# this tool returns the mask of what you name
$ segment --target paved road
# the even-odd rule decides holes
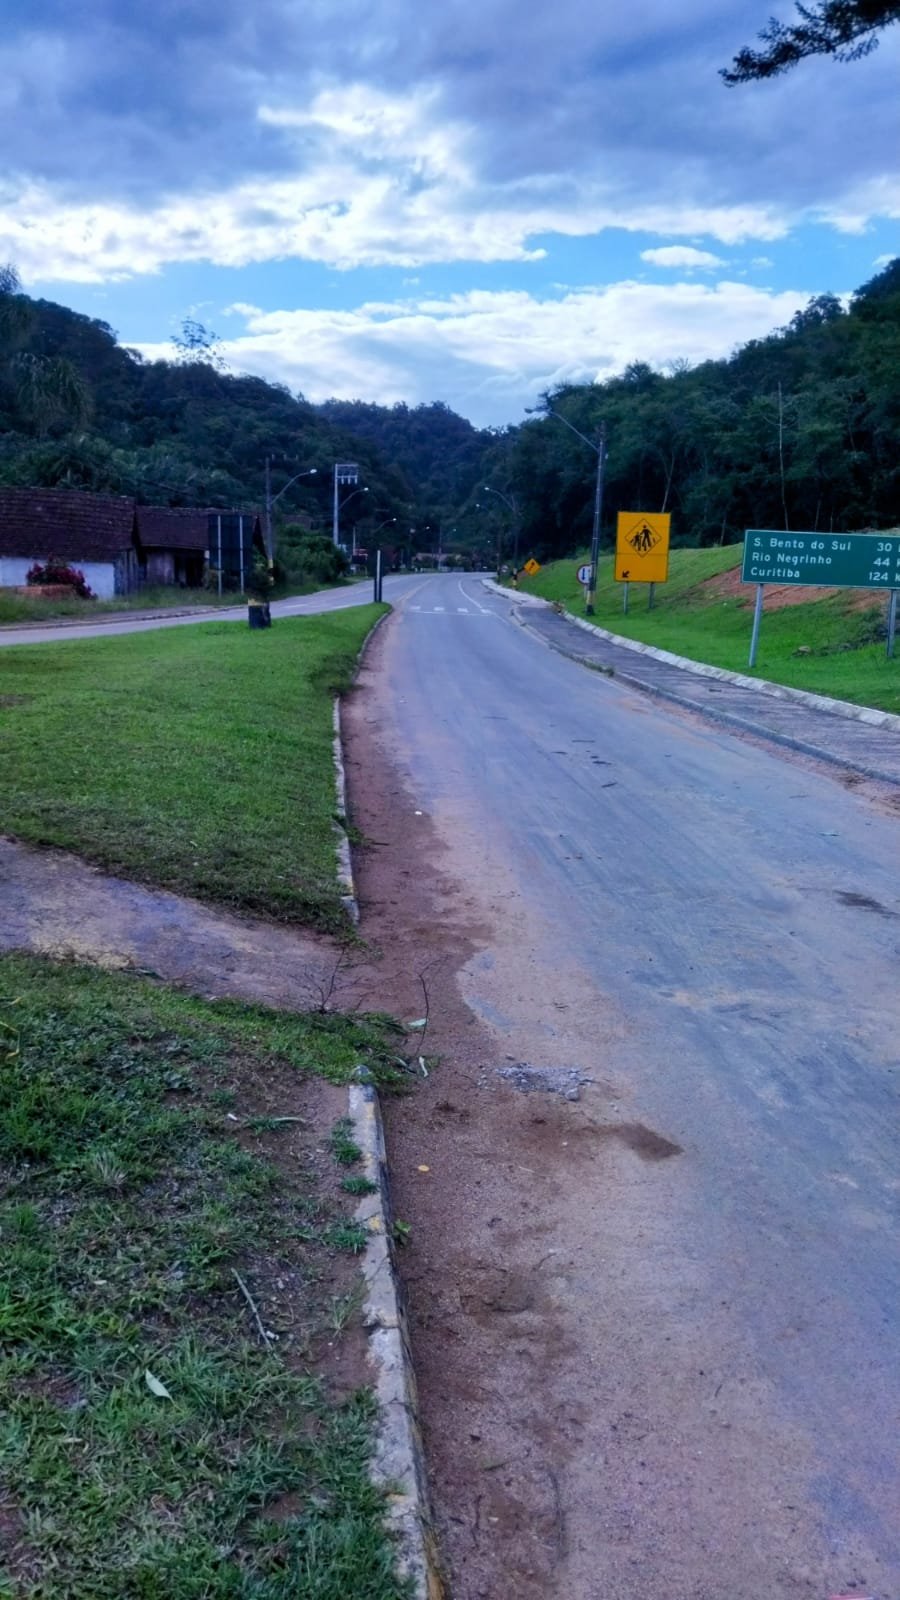
[[[429,578],[379,636],[364,705],[397,772],[398,871],[433,879],[434,904],[468,950],[456,978],[479,1040],[475,1056],[430,1020],[446,1063],[389,1122],[398,1214],[412,1221],[410,1293],[439,1518],[459,1600],[567,1595],[579,1600],[796,1600],[851,1591],[890,1600],[900,1595],[900,1526],[896,1458],[900,1412],[897,1119],[900,816],[795,758],[669,708],[550,651],[510,619],[510,607],[471,578]],[[590,1080],[577,1104],[546,1094],[517,1095],[497,1070],[509,1063],[583,1072]],[[415,854],[415,828],[433,825],[439,844]],[[461,1111],[452,1073],[464,1063],[468,1103]],[[471,1286],[494,1272],[490,1294]]]
[[[247,621],[247,606],[243,605],[213,610],[205,613],[168,616],[163,613],[152,617],[107,619],[92,623],[36,627],[32,624],[21,628],[0,628],[0,645],[29,644],[123,634],[214,621]],[[373,585],[366,583],[340,589],[326,589],[310,595],[294,597],[272,603],[272,617],[317,614],[369,603]],[[383,588],[384,598],[392,603],[410,592],[422,580],[420,576],[410,574],[385,576]]]
[[[880,727],[810,706],[798,700],[697,674],[581,628],[549,607],[531,604],[518,606],[519,621],[539,634],[552,648],[593,665],[611,669],[621,681],[640,685],[652,694],[749,733],[764,737],[874,779],[900,785],[900,732],[894,727]]]

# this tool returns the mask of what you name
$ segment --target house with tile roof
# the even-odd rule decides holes
[[[134,502],[130,497],[95,494],[65,489],[0,487],[0,586],[25,586],[28,569],[53,557],[80,569],[95,595],[103,600],[130,593],[140,585],[141,569]]]
[[[203,583],[209,547],[209,514],[205,509],[138,506],[136,510],[138,539],[141,554],[142,572],[146,583],[198,587]]]

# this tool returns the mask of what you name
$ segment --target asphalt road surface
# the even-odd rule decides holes
[[[93,623],[33,625],[0,628],[0,645],[29,644],[132,633],[209,621],[241,621],[247,625],[247,605],[243,602],[240,606],[212,609],[205,613],[168,616],[163,613],[150,617],[101,617]],[[273,618],[329,612],[368,603],[372,596],[372,584],[367,582],[345,588],[328,589],[271,603]],[[384,578],[383,593],[385,600],[395,602],[422,580],[414,575],[389,575]]]
[[[438,1522],[457,1600],[566,1596],[581,1600],[764,1600],[853,1593],[893,1600],[900,1594],[897,1134],[900,813],[812,764],[651,700],[543,647],[475,577],[422,578],[374,643],[357,708],[356,754],[367,728],[393,774],[350,780],[363,808],[376,780],[387,786],[382,835],[361,859],[364,923],[402,940],[396,892],[431,895],[406,948],[438,924],[461,952],[453,980],[463,1011],[432,994],[431,1047],[443,1055],[413,1099],[387,1111],[396,1211],[413,1226],[406,1271]],[[378,871],[391,878],[378,905]]]

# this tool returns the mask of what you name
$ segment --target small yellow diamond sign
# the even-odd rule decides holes
[[[534,558],[530,558],[524,565],[523,569],[528,575],[533,577],[541,570],[541,566]]]
[[[634,512],[619,512],[617,522],[615,578],[617,582],[662,583],[667,581],[671,515],[667,513],[646,514]]]

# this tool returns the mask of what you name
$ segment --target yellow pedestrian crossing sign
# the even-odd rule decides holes
[[[540,564],[534,558],[530,558],[524,565],[524,571],[530,576],[535,576],[541,569]]]
[[[666,513],[619,512],[617,522],[615,581],[630,583],[662,583],[667,581],[671,515]]]

